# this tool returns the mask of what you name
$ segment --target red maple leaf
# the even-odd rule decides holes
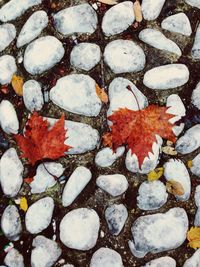
[[[70,146],[64,144],[66,137],[66,131],[64,127],[64,115],[62,115],[60,119],[56,122],[51,129],[48,121],[44,119],[35,112],[34,112],[29,119],[25,128],[24,135],[15,135],[16,141],[22,152],[22,157],[27,158],[29,163],[33,165],[39,160],[46,158],[51,159],[56,159],[60,157],[66,155],[63,153],[69,150]]]
[[[148,157],[148,153],[152,151],[152,146],[154,142],[157,142],[156,135],[171,141],[175,143],[176,138],[172,130],[174,125],[168,121],[176,115],[167,114],[166,112],[168,108],[155,105],[149,105],[146,109],[135,111],[125,108],[120,109],[116,111],[110,116],[107,118],[113,123],[111,127],[111,131],[107,133],[103,136],[103,140],[104,144],[110,146],[115,151],[119,146],[123,145],[127,145],[129,149],[131,149],[132,154],[136,154],[138,158],[139,165],[141,166],[143,162],[145,157]]]

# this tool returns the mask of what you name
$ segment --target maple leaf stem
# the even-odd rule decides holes
[[[44,162],[42,160],[42,163],[45,169],[48,173],[49,174],[56,180],[59,178],[60,177],[58,177],[50,172],[46,167]]]
[[[136,101],[138,108],[139,111],[140,109],[140,108],[138,100],[135,94],[132,90],[130,85],[129,84],[126,88],[132,93]]]

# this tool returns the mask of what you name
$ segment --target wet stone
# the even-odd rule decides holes
[[[118,34],[124,31],[130,26],[132,25],[135,19],[134,13],[133,10],[133,3],[130,1],[127,1],[120,3],[110,8],[105,14],[103,18],[102,24],[102,28],[105,35],[108,36]]]
[[[8,134],[17,134],[19,129],[19,123],[15,109],[11,102],[7,100],[2,100],[0,104],[0,125],[4,132]]]
[[[3,85],[11,82],[12,77],[15,72],[17,71],[17,67],[15,62],[15,58],[12,56],[8,55],[4,55],[0,57],[0,84]]]
[[[122,204],[114,204],[112,205],[107,207],[105,211],[105,216],[108,227],[111,234],[116,236],[119,235],[123,228],[128,217],[128,213],[126,207]]]
[[[9,23],[4,24],[0,25],[0,52],[1,52],[10,45],[11,42],[15,39],[16,35],[16,29],[14,25]]]
[[[4,260],[4,262],[7,266],[12,267],[25,267],[24,262],[23,256],[22,255],[17,249],[13,248],[7,253],[7,254]]]
[[[200,24],[199,24],[197,29],[196,32],[195,38],[191,53],[193,59],[196,60],[200,60]],[[199,6],[200,8],[200,5]]]
[[[157,259],[155,259],[149,262],[145,265],[142,267],[162,267],[160,266],[165,267],[176,267],[176,261],[172,258],[168,256],[163,256],[165,257],[161,257]]]
[[[117,148],[115,152],[110,148],[107,147],[102,149],[96,154],[95,159],[95,161],[96,165],[103,168],[108,167],[110,167],[118,158],[122,156],[125,150],[125,147],[121,147]]]
[[[166,0],[143,0],[142,3],[142,12],[145,20],[154,20],[159,16],[162,9],[164,5],[165,1]]]

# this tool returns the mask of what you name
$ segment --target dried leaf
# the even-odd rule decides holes
[[[161,177],[162,177],[162,176],[164,172],[164,168],[162,167],[158,167],[160,168],[156,168],[156,169],[149,172],[148,175],[148,181],[151,182],[157,180]]]
[[[185,192],[183,186],[178,182],[174,180],[169,180],[168,182],[167,180],[166,187],[167,191],[172,194],[176,196],[182,196]]]
[[[104,89],[100,88],[97,83],[96,85],[96,93],[97,95],[103,103],[108,103],[108,96]]]
[[[178,154],[174,147],[168,146],[164,146],[166,147],[162,147],[162,152],[163,152],[168,155],[172,155],[173,156]]]
[[[12,78],[12,82],[11,80],[12,86],[14,90],[17,95],[22,96],[23,94],[23,87],[24,81],[22,77],[15,74],[14,74]]]
[[[118,4],[118,1],[114,0],[98,0],[98,2],[109,5],[114,5]]]
[[[188,246],[190,246],[190,247],[195,249],[200,248],[200,227],[191,227],[191,229],[187,232],[187,236],[188,242],[189,240]]]
[[[28,177],[24,179],[24,182],[28,184],[31,184],[29,183],[33,182],[34,179],[32,177]]]
[[[193,161],[191,160],[190,159],[187,163],[188,168],[192,168],[193,164]]]
[[[28,206],[27,199],[24,197],[23,196],[20,200],[20,209],[26,212],[28,208]]]
[[[135,18],[136,22],[141,22],[143,20],[142,9],[139,1],[137,0],[136,0],[133,5],[134,15],[135,13]]]

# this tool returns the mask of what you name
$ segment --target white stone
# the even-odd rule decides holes
[[[16,29],[14,25],[9,23],[4,24],[0,25],[0,52],[1,52],[10,45],[11,42],[15,39],[16,35]]]
[[[200,186],[199,184],[196,188],[195,193],[194,200],[195,198],[195,203],[197,207],[197,210],[195,216],[194,225],[196,226],[200,226]]]
[[[15,62],[15,58],[12,56],[8,55],[4,55],[0,57],[0,84],[3,85],[9,83],[10,83],[14,73],[17,71],[17,67]]]
[[[178,45],[174,42],[166,37],[165,36],[163,33],[158,30],[157,30],[149,28],[142,30],[139,34],[139,39],[144,42],[151,46],[160,50],[163,50],[172,53],[176,54],[180,57],[182,54],[182,53]]]
[[[35,110],[36,111],[38,111],[42,109],[44,102],[41,86],[37,81],[33,80],[29,80],[25,82],[23,86],[23,98],[26,108],[32,112]]]
[[[2,189],[5,195],[9,197],[13,197],[17,195],[21,187],[23,180],[22,176],[24,169],[24,168],[19,158],[15,149],[14,148],[10,148],[5,152],[1,158],[0,163],[0,181]]]
[[[200,152],[192,161],[192,167],[190,169],[193,174],[199,177],[200,177]]]
[[[64,207],[67,207],[73,203],[73,202],[86,186],[88,184],[92,177],[92,174],[90,170],[85,167],[81,166],[79,167],[77,167],[69,178],[64,188],[62,196],[62,203]]]
[[[70,264],[66,264],[61,267],[76,267],[74,265]]]
[[[31,193],[35,194],[36,193],[42,193],[46,191],[49,188],[53,187],[56,183],[57,182],[55,177],[60,177],[64,171],[62,164],[54,162],[47,162],[40,164],[37,168],[36,174],[33,178],[33,180],[30,184],[31,189]]]
[[[111,174],[109,175],[101,175],[97,178],[96,182],[97,186],[108,193],[112,196],[114,197],[119,196],[125,192],[127,190],[128,186],[128,182],[125,176],[120,174]]]
[[[168,107],[167,112],[169,114],[176,115],[168,121],[171,123],[174,123],[178,121],[183,118],[186,114],[186,110],[184,105],[180,97],[176,94],[171,94],[167,99],[166,107]],[[174,125],[172,129],[175,135],[178,136],[183,130],[185,125],[184,123],[180,123],[180,125]]]
[[[166,188],[164,184],[160,181],[156,181],[150,182],[146,181],[141,184],[138,191],[137,204],[138,207],[142,210],[154,210],[158,209],[164,205],[167,202],[168,194],[166,191]]]
[[[126,207],[122,204],[114,204],[112,205],[107,207],[105,211],[105,215],[106,221],[108,225],[109,230],[111,234],[116,236],[119,235],[123,228],[128,217],[128,213]]]
[[[183,154],[187,154],[192,152],[199,148],[200,144],[200,124],[197,124],[186,131],[184,135],[179,138],[176,143],[176,149],[179,153]]]
[[[61,254],[61,250],[57,243],[54,241],[43,236],[39,235],[33,239],[33,241],[32,245],[34,248],[31,253],[31,267],[49,267],[53,266],[60,256]]]
[[[4,211],[1,218],[1,227],[2,231],[7,238],[12,241],[16,241],[19,240],[22,230],[21,219],[17,208],[13,205],[8,205]]]
[[[196,267],[200,266],[200,249],[199,249],[194,252],[194,253],[190,258],[186,260],[183,266],[184,267]]]
[[[105,247],[101,247],[94,253],[91,259],[90,266],[91,267],[103,267],[101,266],[108,267],[122,267],[124,266],[122,260],[121,255],[117,252],[116,251]]]
[[[57,31],[64,35],[69,35],[74,33],[78,33],[82,34],[86,33],[90,34],[94,33],[97,27],[98,19],[97,20],[97,15],[95,11],[89,4],[86,3],[74,6],[64,9],[53,15],[55,27]]]
[[[100,139],[98,131],[90,126],[90,125],[83,123],[66,120],[65,121],[65,128],[67,131],[65,143],[66,144],[72,147],[66,154],[81,154],[95,149]],[[56,119],[48,118],[48,120],[51,126],[57,121]]]
[[[117,148],[115,152],[110,148],[109,147],[105,147],[98,152],[95,157],[95,161],[96,165],[103,168],[106,167],[110,167],[118,158],[122,156],[125,150],[125,147],[121,147]]]
[[[172,258],[168,256],[163,256],[165,257],[162,257],[152,260],[143,266],[144,267],[176,267],[176,261]]]
[[[171,159],[169,160],[164,165],[164,175],[167,181],[173,180],[181,184],[184,190],[184,194],[180,196],[176,195],[176,199],[180,201],[186,201],[190,198],[191,188],[191,183],[189,174],[187,169],[185,165],[181,160]]]
[[[24,264],[24,260],[22,254],[21,254],[14,248],[12,248],[7,254],[4,260],[4,262],[7,266],[12,267],[22,267],[26,266]]]
[[[130,72],[138,72],[144,69],[146,61],[146,58],[143,49],[138,45],[132,41],[119,39],[120,40],[115,40],[106,45],[104,53],[104,60],[106,63],[115,74],[125,73]]]
[[[127,108],[133,110],[143,109],[147,107],[148,105],[148,99],[144,95],[132,82],[127,79],[121,77],[117,77],[110,83],[108,91],[109,95],[110,104],[109,108],[107,112],[107,116],[111,115],[114,111],[116,111],[121,108]],[[131,91],[126,88],[130,87]],[[138,104],[139,102],[139,106],[138,108]]]
[[[133,238],[133,241],[129,241],[129,246],[134,256],[139,258],[143,258],[148,252],[154,253],[158,253],[160,252],[178,248],[185,241],[188,228],[188,219],[187,214],[184,209],[180,208],[173,208],[165,213],[159,213],[151,215],[142,216],[137,219],[133,224],[131,230]]]
[[[145,20],[154,20],[159,16],[165,2],[165,0],[143,0],[142,3],[142,13]]]
[[[153,68],[145,73],[143,81],[144,85],[152,89],[161,90],[170,89],[178,87],[183,85],[187,83],[189,79],[189,71],[186,65],[182,64],[167,64],[169,65],[165,65]]]
[[[197,84],[195,89],[194,89],[192,93],[191,100],[192,104],[199,109],[200,109],[200,82],[197,83],[199,84]]]
[[[195,38],[191,53],[193,59],[198,60],[200,60],[200,24],[199,24],[197,29],[196,32]]]
[[[50,94],[50,98],[53,103],[64,109],[73,113],[79,114],[87,116],[97,116],[101,109],[101,101],[96,92],[96,83],[94,79],[87,75],[81,74],[72,74],[63,77],[58,80],[55,86],[51,89]]]
[[[102,21],[102,29],[105,35],[108,36],[109,36],[121,33],[127,29],[128,27],[132,25],[135,19],[135,16],[133,10],[133,3],[130,1],[127,1],[120,3],[110,8],[105,14]]]
[[[47,27],[48,23],[48,17],[46,12],[42,10],[40,10],[35,12],[28,18],[28,19],[22,28],[19,34],[17,41],[17,46],[18,48],[28,43],[29,43],[39,36],[43,29]]]
[[[56,37],[52,36],[45,36],[37,39],[28,45],[25,51],[24,58],[24,66],[27,71],[28,72],[33,75],[40,74],[48,70],[57,64],[63,57],[65,52],[64,48],[62,44]]]
[[[173,15],[169,16],[162,21],[161,26],[162,28],[171,32],[178,33],[186,36],[190,36],[192,32],[192,31],[189,19],[188,18],[185,13],[180,13]]]
[[[29,10],[29,8],[42,3],[42,0],[20,0],[20,3],[19,0],[11,0],[0,8],[0,21],[6,22],[9,21],[14,20],[18,17],[25,13],[28,8]]]
[[[19,123],[15,109],[11,102],[10,102],[7,100],[2,100],[0,104],[0,125],[4,131],[5,132],[8,134],[17,134],[19,129]]]
[[[28,209],[26,213],[25,219],[26,229],[32,234],[37,234],[41,232],[46,229],[49,225],[51,221],[54,208],[54,202],[52,198],[50,197],[45,197],[43,198],[38,200],[31,205]]]
[[[75,68],[83,70],[88,71],[95,67],[100,61],[101,57],[101,52],[100,48],[97,44],[89,43],[80,43],[75,46],[74,47],[70,55],[70,62]]]
[[[134,173],[138,173],[145,174],[149,173],[150,171],[155,169],[159,162],[160,156],[161,148],[163,141],[161,137],[157,135],[156,134],[156,138],[157,142],[154,142],[152,146],[152,151],[150,152],[149,153],[147,158],[146,156],[141,166],[139,166],[139,163],[137,155],[132,153],[131,149],[128,150],[125,161],[126,167],[128,170]]]
[[[194,7],[200,8],[200,0],[185,0],[186,3]]]
[[[81,208],[70,211],[66,214],[62,220],[60,224],[60,238],[63,244],[68,247],[74,249],[86,251],[89,250],[95,246],[98,238],[98,236],[100,225],[99,217],[96,212],[95,210],[86,208]]]

